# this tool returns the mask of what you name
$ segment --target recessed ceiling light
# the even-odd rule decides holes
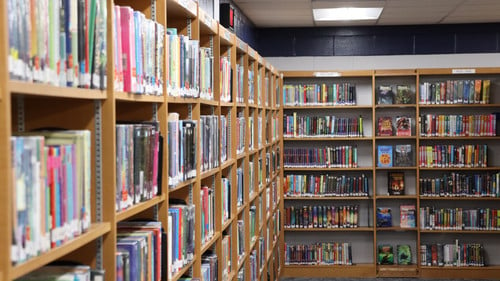
[[[373,20],[378,19],[383,9],[384,8],[362,8],[349,7],[345,8],[329,8],[313,9],[313,15],[315,21],[339,21],[362,20]]]

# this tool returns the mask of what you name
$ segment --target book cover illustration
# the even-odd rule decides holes
[[[392,245],[388,245],[384,244],[385,245],[378,245],[378,264],[383,265],[393,265],[394,263],[394,256],[393,249]]]
[[[405,228],[412,228],[416,227],[416,209],[415,205],[401,205],[400,208],[400,227]]]
[[[393,165],[393,147],[389,145],[380,145],[377,147],[378,155],[378,161],[377,166],[380,167],[392,167]]]
[[[391,86],[385,85],[380,85],[377,90],[378,104],[394,104],[394,93]]]
[[[391,208],[385,207],[377,207],[376,214],[376,219],[377,227],[392,227],[392,212]]]
[[[389,117],[385,116],[387,117],[379,117],[378,120],[378,135],[381,136],[392,136],[393,134],[393,126],[392,117]]]
[[[409,245],[405,244],[403,245],[397,245],[396,252],[397,250],[397,263],[400,265],[410,265],[412,262],[412,258],[411,249]]]
[[[402,167],[406,167],[411,166],[413,165],[412,156],[412,148],[410,144],[406,144],[402,145],[396,145],[395,148],[394,160],[395,166]]]
[[[388,175],[388,191],[389,195],[404,195],[405,187],[405,182],[404,173],[402,172],[389,172]]]
[[[396,135],[399,136],[411,136],[411,130],[412,124],[411,126],[412,121],[410,117],[404,116],[399,116],[397,117],[396,118]]]
[[[410,104],[412,101],[412,94],[411,89],[409,85],[399,85],[396,87],[395,100],[395,104]]]

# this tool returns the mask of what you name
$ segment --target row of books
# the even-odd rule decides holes
[[[232,266],[231,261],[231,254],[232,256],[231,249],[231,236],[226,234],[225,233],[222,237],[222,242],[221,240],[222,248],[221,260],[222,268],[222,280],[228,280],[228,277],[231,271]],[[219,280],[216,277],[215,280]]]
[[[262,232],[261,235],[259,238],[258,243],[258,247],[259,251],[258,252],[259,263],[258,269],[259,267],[259,273],[262,273],[263,267],[265,263],[267,254],[267,250],[266,243],[267,240],[262,237]]]
[[[419,146],[419,166],[428,168],[439,167],[452,167],[456,168],[469,167],[487,167],[488,159],[488,148],[487,144],[467,144],[463,145],[437,145]]]
[[[312,206],[291,206],[285,207],[285,216],[284,227],[287,228],[355,228],[359,227],[359,205],[328,206]]]
[[[230,124],[227,117],[221,114],[220,119],[220,129],[221,127],[220,138],[221,145],[220,152],[220,158],[221,163],[225,162],[228,158],[229,157],[231,157],[231,140],[230,136],[231,132],[230,128]]]
[[[206,53],[200,50],[200,45],[198,40],[192,40],[187,36],[177,34],[177,29],[173,28],[167,28],[167,41],[166,45],[167,63],[167,89],[169,96],[180,97],[189,97],[196,98],[200,97],[200,70],[201,66],[200,61],[200,52]],[[211,93],[204,93],[206,99],[211,99],[208,97],[213,96],[212,89],[205,90]],[[203,68],[211,72],[208,76],[213,75],[212,67],[208,66]],[[210,63],[211,56],[208,55],[203,57],[209,61],[204,63]],[[208,78],[205,82],[213,81],[213,78]]]
[[[152,123],[128,124],[116,124],[116,156],[117,160],[116,165],[116,211],[124,210],[135,204],[151,199],[158,194],[159,188],[159,178],[161,184],[161,165],[162,159],[161,138],[157,121]]]
[[[236,171],[236,181],[237,191],[237,205],[238,207],[243,205],[244,203],[245,198],[244,181],[245,177],[244,172],[244,164],[242,164],[242,166],[237,168]]]
[[[257,207],[253,204],[252,204],[249,209],[249,220],[250,222],[249,226],[250,234],[250,238],[252,242],[255,241],[256,237],[256,226],[257,220],[256,222],[257,211]]]
[[[248,70],[248,104],[254,104],[255,102],[255,93],[254,80],[255,74],[253,69],[253,63],[249,63]]]
[[[249,256],[249,263],[250,271],[249,275],[250,279],[248,280],[256,281],[254,280],[258,280],[258,265],[257,254],[257,250],[252,250]]]
[[[220,101],[223,102],[232,102],[232,81],[233,81],[232,77],[233,71],[232,73],[230,58],[223,55],[220,59]]]
[[[369,187],[368,178],[363,173],[359,176],[353,176],[339,175],[339,176],[328,174],[315,175],[295,174],[288,174],[285,176],[284,189],[284,195],[293,197],[296,196],[300,197],[307,196],[314,197],[318,196],[322,197],[355,196],[368,196],[369,192]]]
[[[488,104],[490,101],[490,89],[491,81],[487,79],[482,80],[478,79],[476,80],[451,80],[431,82],[425,82],[420,84],[419,101],[420,104]]]
[[[327,116],[298,116],[296,111],[292,115],[285,114],[283,118],[283,136],[286,137],[360,137],[364,136],[363,131],[363,117],[361,116],[355,118],[349,117]]]
[[[74,130],[72,131],[40,131],[17,136],[12,136],[10,140],[12,155],[12,181],[13,201],[11,260],[14,265],[28,260],[63,244],[87,231],[91,222],[91,133],[87,130]]]
[[[414,166],[413,153],[412,144],[399,144],[395,145],[377,145],[377,167],[384,167],[382,168],[391,167],[403,167]]]
[[[9,47],[8,66],[10,78],[50,84],[56,86],[61,86],[104,89],[106,85],[107,35],[107,6],[105,0],[73,1],[64,1],[42,0],[36,2],[27,0],[7,0]]]
[[[416,227],[416,212],[415,205],[400,205],[400,214],[399,227],[404,228],[412,228]],[[377,206],[376,211],[376,227],[393,227],[392,207],[385,207]]]
[[[117,226],[116,263],[116,272],[117,280],[153,280],[157,281],[166,279],[166,243],[167,235],[163,230],[161,222],[151,221],[128,221],[124,222],[120,222]]]
[[[230,219],[231,215],[231,183],[230,179],[226,178],[227,177],[222,177],[221,181],[222,197],[222,223],[224,223],[228,220]]]
[[[278,115],[277,115],[273,117],[271,121],[271,130],[272,140],[273,142],[277,140],[279,137],[279,132],[278,134],[280,123],[280,119]]]
[[[280,209],[276,209],[278,210],[273,214],[273,242],[275,243],[278,241],[279,235],[281,232],[281,213]]]
[[[412,264],[412,256],[411,249],[410,245],[406,244],[398,244],[396,247],[396,259],[394,256],[393,246],[390,244],[381,244],[377,246],[377,264],[384,265],[391,265],[395,264],[402,265],[408,265]]]
[[[284,167],[311,167],[334,168],[354,168],[358,167],[358,158],[357,147],[345,145],[346,146],[339,146],[320,148],[284,148]]]
[[[237,230],[236,245],[237,249],[238,261],[245,255],[245,221],[243,220],[237,220]]]
[[[218,256],[214,253],[210,251],[202,255],[201,262],[201,280],[212,281],[217,281],[218,279]]]
[[[236,77],[237,75],[235,90],[236,88],[236,102],[240,103],[244,103],[245,102],[244,93],[244,65],[242,64],[237,63],[236,66]]]
[[[257,117],[257,143],[256,141],[254,148],[257,149],[263,145],[263,130],[262,132],[263,124],[263,120],[261,116],[259,114],[259,117]]]
[[[194,258],[195,220],[195,205],[187,205],[184,201],[171,199],[170,202],[168,212],[168,233],[167,242],[169,269],[169,278],[171,278],[175,273],[179,271]]]
[[[455,208],[448,208],[430,207],[420,207],[420,229],[441,230],[500,230],[500,209],[485,208],[465,209],[459,207]]]
[[[236,149],[236,153],[239,154],[243,153],[245,149],[245,143],[247,126],[246,119],[241,113],[236,119],[236,142],[237,146]]]
[[[114,90],[135,93],[157,95],[163,95],[163,64],[165,57],[165,27],[157,22],[147,18],[144,14],[138,11],[134,11],[131,7],[114,5],[113,10],[114,14],[113,31],[112,29],[114,45],[113,47],[114,61]]]
[[[219,130],[219,117],[215,115],[201,115],[200,118],[200,148],[201,170],[206,171],[214,168],[219,166],[219,160],[220,150],[219,148],[221,140]]]
[[[424,196],[439,197],[500,197],[500,172],[493,173],[471,174],[452,172],[439,177],[419,178],[419,185],[420,195]]]
[[[350,243],[344,242],[319,242],[321,243],[309,244],[298,244],[294,245],[289,243],[285,243],[285,265],[292,265],[296,264],[305,265],[352,265],[352,248]]]
[[[294,106],[311,105],[356,105],[357,101],[356,90],[356,85],[346,82],[344,83],[320,84],[294,84],[296,85],[287,84],[283,86],[283,101],[284,105]]]
[[[199,96],[204,99],[210,100],[214,100],[214,81],[213,68],[214,66],[213,49],[205,47],[200,47],[200,65],[199,67],[200,71],[199,92]],[[190,71],[196,71],[194,69]]]
[[[260,71],[258,71],[257,74],[257,85],[258,85],[256,89],[257,93],[257,103],[259,106],[262,105],[262,87],[259,85],[262,85],[262,76]]]
[[[180,117],[179,113],[173,112],[168,115],[168,151],[169,155],[168,168],[169,181],[168,184],[171,188],[184,181],[196,177],[197,141],[197,125],[196,121],[190,120],[180,120],[179,117]]]
[[[477,243],[459,243],[458,238],[455,243],[443,244],[420,244],[420,265],[423,266],[468,267],[472,266],[481,267],[486,266],[486,255],[483,244]]]
[[[250,133],[249,136],[248,142],[248,146],[249,150],[255,149],[254,148],[254,138],[255,134],[254,125],[254,119],[252,118],[248,118],[247,120]],[[252,116],[251,113],[250,116]]]
[[[211,188],[207,186],[202,186],[200,189],[200,196],[201,202],[200,206],[201,218],[201,240],[202,244],[206,243],[212,238],[215,233],[215,195],[216,197],[215,191]]]
[[[409,85],[379,85],[376,90],[377,100],[377,104],[407,104],[414,103],[414,93]]]
[[[398,116],[394,118],[389,116],[382,116],[377,119],[377,136],[412,136],[412,127],[413,119],[408,116]]]
[[[497,136],[497,123],[496,125],[497,114],[491,114],[461,115],[425,114],[419,115],[419,128],[420,136],[429,137],[438,136],[436,137],[471,136]]]

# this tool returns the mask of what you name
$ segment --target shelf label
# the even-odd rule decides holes
[[[452,69],[452,74],[472,74],[476,73],[476,69]]]
[[[340,72],[314,72],[314,76],[319,77],[340,77],[342,76]]]

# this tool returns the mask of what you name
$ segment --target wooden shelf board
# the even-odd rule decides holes
[[[141,102],[159,103],[163,103],[165,101],[165,97],[164,96],[160,96],[141,94],[137,94],[122,92],[114,92],[115,99],[119,101]]]
[[[237,207],[237,216],[238,218],[243,211],[244,211],[246,205],[244,202],[243,205]]]
[[[88,89],[78,88],[62,87],[54,86],[46,84],[25,82],[21,81],[10,80],[8,83],[8,87],[11,93],[16,94],[28,95],[33,96],[54,97],[65,98],[88,99],[106,99],[107,95],[106,90]]]
[[[500,140],[500,136],[459,136],[439,137],[422,137],[422,136],[418,139],[423,140]]]
[[[203,35],[216,35],[218,31],[218,24],[216,20],[214,19],[200,7],[198,7],[198,16],[200,24],[200,34]]]
[[[439,167],[422,167],[418,168],[422,171],[423,170],[435,170],[448,171],[453,170],[458,171],[456,170],[471,171],[491,171],[500,170],[500,167],[478,167],[474,168],[470,167],[445,167],[447,168]]]
[[[500,266],[473,267],[433,267],[421,266],[419,270],[420,278],[430,278],[463,279],[472,279],[476,280],[481,279],[487,279],[492,280],[500,277]]]
[[[165,195],[161,194],[163,195],[157,196],[147,201],[136,204],[125,210],[121,211],[116,214],[116,221],[119,222],[127,219],[152,207],[159,204],[159,203],[164,201],[165,199]]]
[[[325,277],[354,277],[358,278],[367,277],[376,277],[376,266],[373,264],[357,264],[349,266],[345,265],[285,265],[282,273],[281,277],[314,277],[318,278]]]
[[[372,141],[373,137],[283,137],[284,142],[285,141],[350,141],[348,142],[355,141]]]
[[[415,170],[418,168],[415,166],[411,166],[407,167],[376,167],[376,170]]]
[[[420,200],[450,200],[457,201],[455,200],[466,201],[499,201],[500,199],[500,197],[457,197],[449,196],[451,197],[437,196],[420,196]]]
[[[317,71],[283,71],[283,77],[286,78],[303,77],[307,78],[316,77],[327,77],[331,78],[340,77],[361,77],[372,78],[374,70],[355,70],[347,71],[325,70],[319,70]],[[327,74],[331,73],[331,75],[321,75],[322,72]]]
[[[209,100],[201,98],[199,100],[200,105],[213,106],[215,107],[219,105],[219,102],[214,100]]]
[[[216,174],[218,171],[219,173],[219,167],[215,167],[215,168],[210,169],[206,171],[201,172],[200,179],[203,179]]]
[[[199,103],[199,99],[195,98],[187,97],[181,97],[167,96],[167,102],[169,103],[173,103],[190,104],[195,104]]]
[[[417,104],[379,104],[375,105],[375,108],[378,109],[388,108],[392,109],[397,108],[416,108],[417,106]]]
[[[372,200],[372,198],[368,196],[286,196],[285,195],[284,200],[291,200],[289,201],[296,200]]]
[[[216,241],[220,238],[221,234],[220,232],[215,232],[213,236],[205,243],[202,245],[200,253],[202,254],[208,250]]]
[[[374,73],[375,76],[416,76],[417,72],[417,70],[415,69],[404,69],[386,70],[383,69],[379,70],[375,70]]]
[[[408,139],[415,140],[416,138],[416,136],[376,136],[375,139],[378,140],[404,140]]]
[[[169,188],[168,192],[171,193],[183,188],[190,185],[195,183],[196,182],[196,178],[193,178],[182,182],[171,188]]]
[[[246,260],[248,256],[245,251],[242,256],[238,256],[237,261],[237,271],[239,271],[243,265],[244,265]]]
[[[236,160],[239,160],[245,157],[246,156],[246,152],[244,151],[236,155]]]
[[[475,74],[488,74],[492,73],[494,74],[500,72],[500,68],[488,67],[475,68],[463,67],[460,67],[456,68],[429,68],[417,69],[417,73],[420,75],[454,75],[454,71],[466,69],[466,73]],[[473,70],[473,73],[472,71],[468,70]]]
[[[238,107],[245,107],[248,106],[244,103],[237,102],[236,105]]]
[[[326,104],[328,105],[284,105],[283,108],[285,110],[299,110],[320,109],[358,109],[358,110],[362,109],[371,110],[373,106],[369,105],[365,106],[366,105],[330,105]]]
[[[472,234],[500,234],[500,230],[434,230],[422,229],[421,228],[420,233],[453,233]]]
[[[179,18],[194,18],[198,15],[197,14],[198,11],[196,2],[195,2],[191,0],[168,0],[167,4],[168,6],[167,13],[168,11],[168,18],[172,17]]]
[[[418,269],[416,265],[377,265],[377,277],[418,277]]]
[[[350,168],[326,168],[306,167],[284,167],[284,170],[287,171],[370,171],[374,168],[370,167],[366,167]]]
[[[191,261],[178,271],[174,273],[174,275],[169,280],[169,281],[173,281],[177,280],[183,276],[193,265],[196,259],[196,257]]]
[[[231,224],[233,222],[233,218],[231,217],[229,218],[224,222],[223,222],[221,230],[222,231],[226,230]]]
[[[397,199],[417,199],[417,195],[376,195],[376,199],[384,199],[388,200]]]
[[[6,280],[13,280],[22,276],[34,270],[60,258],[80,248],[86,244],[102,236],[110,231],[111,229],[110,223],[93,223],[90,228],[87,232],[66,243],[43,254],[18,265],[13,266],[10,270],[10,276]]]
[[[231,158],[228,159],[224,162],[223,162],[221,166],[221,170],[223,170],[229,167],[234,164],[235,164],[236,160]]]
[[[220,105],[222,107],[233,107],[234,105],[234,103],[232,102],[222,102],[221,100]]]
[[[494,107],[500,107],[500,104],[498,103],[493,103],[489,104],[419,104],[419,107],[422,108],[435,108],[433,109],[440,108],[462,108],[466,107],[475,108]]]
[[[288,228],[284,227],[284,231],[287,232],[373,232],[375,228],[371,227],[367,227],[347,228]]]

